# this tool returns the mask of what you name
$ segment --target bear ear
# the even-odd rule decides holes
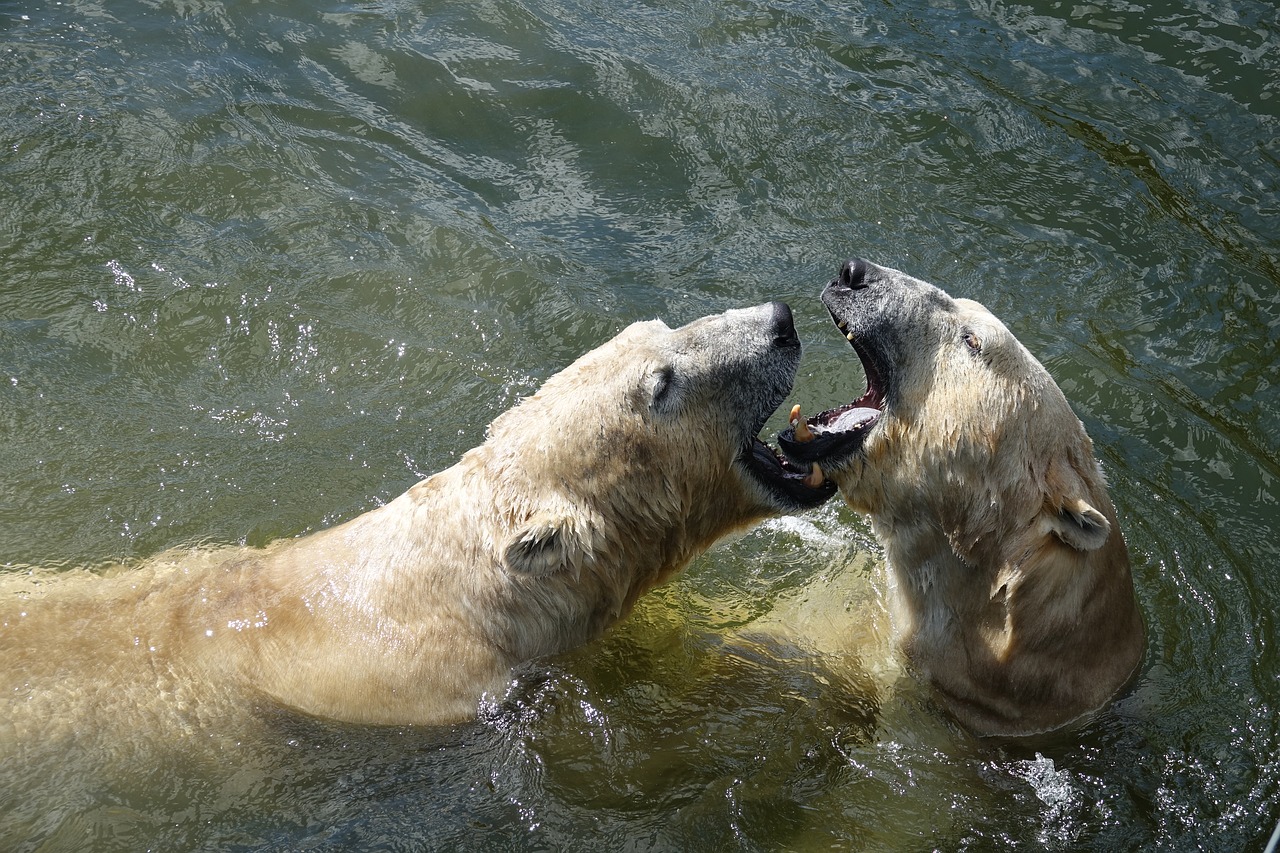
[[[525,526],[514,535],[504,551],[504,563],[511,572],[538,577],[547,576],[567,569],[577,578],[579,572],[580,550],[577,546],[577,538],[571,521],[567,518],[536,515]]]
[[[1065,502],[1055,515],[1051,515],[1049,521],[1049,530],[1067,545],[1079,551],[1090,551],[1100,548],[1109,538],[1111,525],[1107,518],[1099,511],[1082,499],[1073,499]]]
[[[649,397],[649,409],[661,415],[669,415],[678,410],[680,397],[681,384],[674,367],[668,364],[653,369],[646,377],[644,381],[644,388]]]

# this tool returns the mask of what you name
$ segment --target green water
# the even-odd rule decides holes
[[[979,744],[953,728],[909,681],[878,707],[852,667],[751,635],[789,600],[818,602],[786,625],[799,638],[837,633],[878,593],[878,550],[861,520],[837,505],[765,527],[702,558],[601,643],[523,673],[508,703],[456,731],[383,731],[282,724],[278,745],[228,757],[223,775],[163,765],[45,812],[23,849],[56,850],[810,850],[1261,850],[1280,817],[1280,553],[1275,540],[1280,448],[1280,14],[1269,0],[1119,2],[636,0],[314,3],[200,0],[70,0],[0,5],[0,565],[80,565],[147,557],[176,544],[262,542],[327,526],[387,500],[480,441],[487,422],[566,363],[633,320],[660,316],[670,323],[778,297],[792,304],[807,351],[794,399],[812,411],[861,392],[862,379],[815,297],[844,257],[861,254],[987,303],[1051,369],[1093,436],[1128,538],[1151,645],[1135,689],[1085,729],[1023,747]],[[27,797],[4,785],[0,834]],[[72,756],[47,787],[74,784]]]

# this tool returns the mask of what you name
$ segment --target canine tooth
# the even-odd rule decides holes
[[[801,406],[797,404],[792,407],[790,414],[790,422],[794,429],[794,436],[796,441],[802,443],[811,441],[814,437],[801,413]]]
[[[810,474],[805,477],[803,483],[810,488],[817,488],[823,485],[825,481],[824,473],[817,462],[813,462]]]
[[[853,341],[855,336],[852,332],[850,332],[846,334],[846,340],[850,342],[852,342]]]

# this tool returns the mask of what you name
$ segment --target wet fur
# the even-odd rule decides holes
[[[705,318],[673,331],[658,321],[636,324],[550,379],[540,391],[492,423],[485,443],[385,505],[336,527],[262,548],[170,552],[141,567],[110,572],[34,572],[0,579],[0,752],[22,755],[39,743],[51,751],[73,742],[109,754],[143,745],[237,738],[252,708],[266,706],[350,723],[437,724],[470,719],[484,696],[502,697],[513,666],[590,641],[627,613],[641,594],[667,579],[720,536],[781,511],[776,499],[743,471],[739,455],[788,391],[800,354],[794,335],[780,345],[772,305]]]
[[[1134,595],[1125,543],[1088,435],[1052,378],[1000,321],[978,303],[956,298],[898,271],[867,265],[858,287],[840,288],[835,281],[823,295],[828,307],[877,358],[887,374],[884,410],[859,453],[827,470],[851,506],[869,515],[897,579],[897,610],[902,645],[913,665],[932,683],[945,705],[970,729],[982,735],[1023,735],[1059,727],[1106,704],[1130,680],[1144,653],[1144,630]]]

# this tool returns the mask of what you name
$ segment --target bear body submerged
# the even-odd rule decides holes
[[[539,391],[494,421],[483,444],[395,499],[336,527],[265,547],[170,552],[107,577],[79,571],[0,577],[0,754],[32,744],[163,742],[184,734],[230,730],[256,704],[353,724],[447,724],[473,717],[483,696],[500,699],[516,665],[590,641],[626,614],[639,596],[671,576],[717,539],[773,514],[819,503],[835,491],[829,483],[813,488],[755,436],[789,391],[801,353],[788,307],[775,303],[706,317],[673,331],[658,321],[636,323],[548,380]]]
[[[501,698],[515,666],[589,642],[626,614],[640,595],[671,576],[717,539],[770,516],[818,505],[838,487],[850,506],[869,515],[893,571],[901,648],[955,716],[978,735],[1021,735],[1057,728],[1106,704],[1134,674],[1146,645],[1124,541],[1086,432],[1047,371],[988,310],[897,271],[853,260],[823,292],[823,302],[861,360],[869,383],[863,398],[801,422],[780,436],[781,457],[755,436],[790,390],[801,352],[789,311],[781,302],[704,318],[674,330],[657,321],[635,324],[547,381],[538,392],[494,421],[483,444],[387,504],[338,526],[264,547],[174,551],[104,577],[82,571],[0,575],[1,755],[31,744],[170,742],[179,734],[223,735],[263,705],[326,719],[365,724],[437,724],[468,720],[484,697]]]

